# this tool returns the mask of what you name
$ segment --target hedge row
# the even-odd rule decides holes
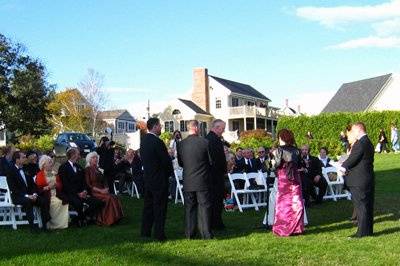
[[[339,137],[341,131],[344,131],[347,125],[359,121],[364,122],[367,128],[368,134],[374,145],[378,142],[379,129],[383,128],[390,143],[390,127],[392,123],[399,124],[400,120],[400,111],[383,111],[381,112],[370,112],[348,113],[334,113],[322,114],[314,116],[285,117],[281,117],[278,122],[277,129],[287,128],[293,131],[298,145],[309,143],[311,147],[311,152],[315,155],[319,153],[319,148],[323,146],[327,147],[332,155],[337,155],[341,154],[342,149]],[[313,136],[313,140],[308,140],[306,137],[307,131],[311,131]]]

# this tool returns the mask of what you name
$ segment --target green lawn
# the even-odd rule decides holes
[[[216,234],[216,239],[209,241],[195,240],[189,241],[183,238],[183,210],[181,205],[170,204],[167,221],[167,236],[170,240],[165,243],[158,243],[141,239],[139,235],[142,201],[124,197],[123,201],[126,217],[119,225],[107,228],[92,226],[82,229],[73,227],[65,230],[42,234],[32,235],[26,226],[14,231],[9,227],[1,227],[0,232],[0,264],[47,264],[51,265],[66,264],[77,264],[126,265],[130,264],[163,265],[167,264],[186,265],[200,264],[205,265],[260,265],[290,264],[313,265],[366,265],[400,265],[400,224],[399,220],[400,194],[400,155],[384,154],[376,156],[375,170],[376,174],[375,236],[357,240],[348,240],[347,236],[355,232],[356,228],[348,221],[352,211],[351,202],[346,200],[335,202],[330,201],[307,210],[310,223],[304,235],[290,238],[277,238],[272,233],[254,229],[262,220],[265,210],[258,212],[253,211],[225,213],[224,218],[228,230]]]

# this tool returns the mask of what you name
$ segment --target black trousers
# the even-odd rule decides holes
[[[307,177],[303,177],[302,179],[302,183],[303,197],[307,205],[308,205],[311,196],[318,203],[322,202],[324,196],[325,196],[327,189],[328,184],[324,177],[321,176],[318,182],[314,182],[314,181]],[[318,187],[319,191],[317,195],[315,188],[313,187]]]
[[[86,216],[95,216],[104,207],[105,203],[102,201],[93,197],[88,197],[84,199],[79,197],[80,196],[76,195],[70,196],[72,195],[68,196],[68,201],[69,203],[78,214],[78,220],[82,221],[86,219]],[[86,204],[86,208],[84,208],[84,204]]]
[[[199,233],[202,239],[211,239],[213,236],[211,232],[211,208],[212,206],[210,198],[210,191],[198,191],[188,192],[184,191],[185,205],[185,233],[186,237],[190,239],[195,237],[197,228]]]
[[[166,218],[168,198],[168,187],[161,190],[150,190],[145,188],[144,195],[144,204],[142,216],[142,220],[141,235],[145,237],[151,237],[151,232],[154,225],[154,237],[159,240],[165,240],[165,230],[164,232]]]
[[[349,186],[350,191],[352,194],[352,201],[354,205],[356,212],[358,225],[358,229],[356,235],[360,237],[373,235],[373,222],[374,200],[374,186],[367,188],[355,187]]]
[[[225,226],[222,219],[223,204],[224,194],[224,187],[223,176],[220,177],[220,182],[213,183],[210,190],[212,207],[211,210],[211,229],[215,229],[220,230],[225,228]]]
[[[35,227],[34,226],[34,220],[33,207],[39,207],[41,215],[43,226],[45,229],[47,223],[50,219],[49,211],[50,205],[50,203],[46,197],[38,196],[36,200],[37,201],[33,201],[28,198],[24,197],[18,197],[12,200],[15,205],[21,205],[26,214],[26,217],[31,228]]]

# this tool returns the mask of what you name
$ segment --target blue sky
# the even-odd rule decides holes
[[[109,97],[109,107],[127,108],[135,115],[142,115],[144,103],[150,98],[154,112],[172,98],[188,95],[192,85],[192,68],[197,67],[207,67],[212,75],[250,84],[272,100],[272,105],[281,107],[286,97],[292,106],[301,105],[302,110],[315,113],[325,104],[342,83],[392,72],[400,72],[400,0],[360,1],[347,0],[337,1],[269,1],[265,0],[203,1],[49,1],[0,0],[0,32],[13,40],[24,44],[32,55],[41,59],[48,69],[50,82],[57,84],[58,89],[77,86],[89,67],[105,75],[104,87]]]

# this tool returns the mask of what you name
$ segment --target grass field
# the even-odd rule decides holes
[[[255,229],[260,223],[264,214],[264,210],[258,212],[252,211],[224,213],[224,218],[227,229],[222,232],[217,232],[214,240],[208,241],[183,239],[183,209],[181,205],[169,204],[166,233],[169,240],[164,243],[158,243],[139,238],[142,201],[125,197],[122,198],[126,217],[120,224],[109,228],[93,226],[81,229],[74,227],[64,230],[32,235],[26,226],[14,231],[9,227],[0,227],[0,264],[21,264],[30,265],[37,264],[60,265],[71,264],[130,265],[134,264],[149,265],[164,265],[168,264],[181,265],[293,265],[400,265],[400,223],[399,219],[400,195],[400,155],[385,154],[377,155],[375,164],[376,178],[375,236],[356,240],[346,238],[357,230],[348,220],[352,211],[351,202],[346,200],[335,202],[329,201],[308,210],[309,225],[304,235],[287,238],[279,238],[268,232]]]

